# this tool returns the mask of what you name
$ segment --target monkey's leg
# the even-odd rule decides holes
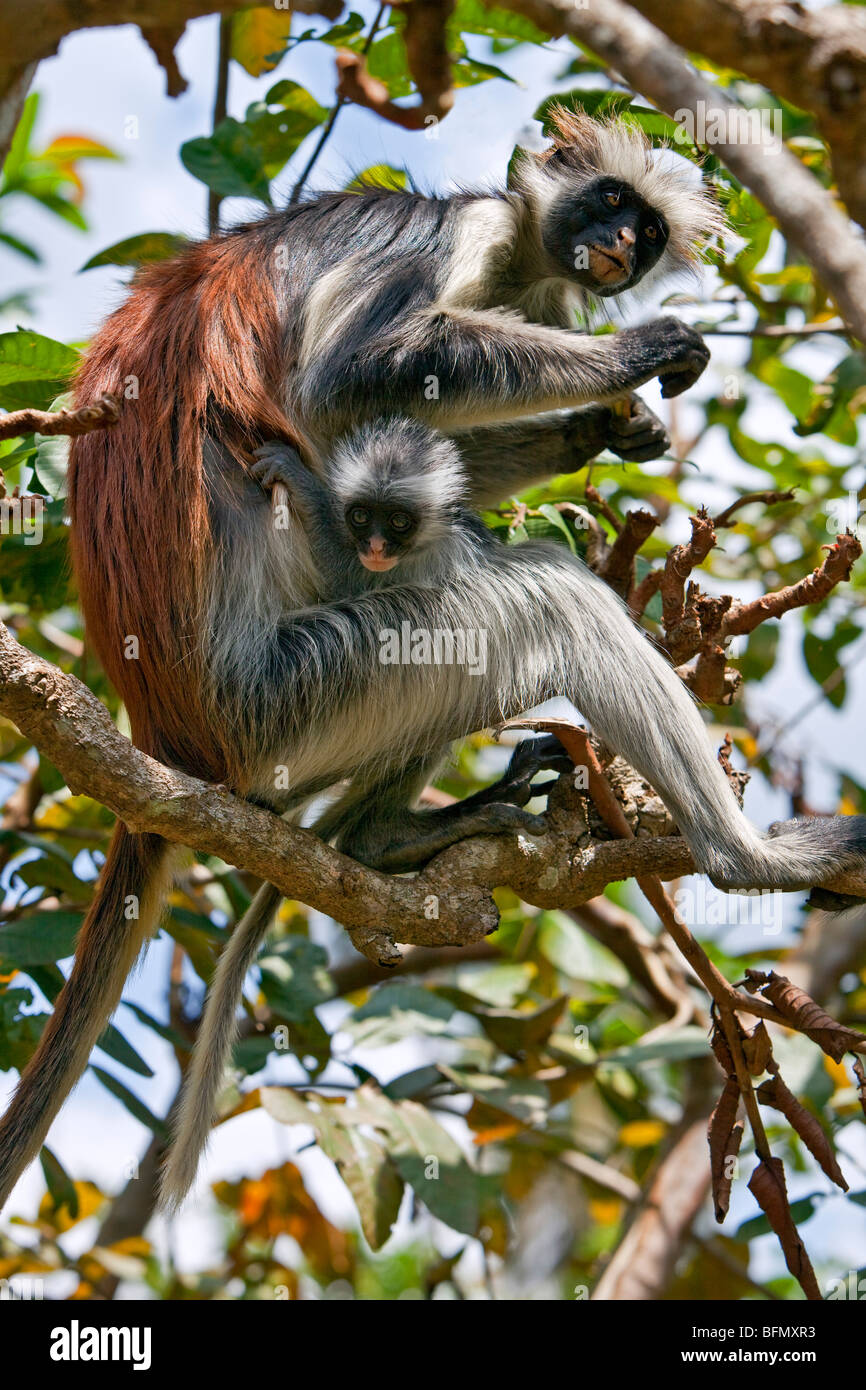
[[[677,395],[696,382],[710,359],[702,336],[676,318],[664,318],[611,335],[594,336],[534,325],[500,311],[465,311],[419,314],[403,329],[359,347],[348,342],[342,351],[326,352],[309,364],[299,384],[300,404],[315,427],[323,423],[330,434],[379,415],[408,412],[440,428],[453,430],[620,397],[658,376],[665,396]]]
[[[338,801],[326,810],[312,828],[323,839],[335,841],[337,849],[360,862],[384,872],[401,873],[420,868],[439,852],[473,835],[505,833],[521,830],[531,834],[543,834],[547,827],[542,817],[525,812],[519,805],[505,802],[487,802],[471,797],[447,807],[421,810],[411,809],[441,759],[441,755],[434,759],[419,760],[377,780],[358,779]]]
[[[665,425],[636,394],[629,396],[630,415],[622,415],[607,406],[592,405],[561,413],[455,432],[451,435],[459,449],[472,482],[471,503],[475,506],[490,505],[515,492],[556,475],[578,471],[606,448],[625,460],[640,463],[662,456],[670,446],[670,438]]]

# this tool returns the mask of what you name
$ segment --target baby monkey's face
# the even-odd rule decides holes
[[[366,569],[374,573],[382,573],[393,569],[411,548],[418,528],[418,517],[404,505],[372,499],[356,499],[345,510],[346,525],[357,548],[360,562]]]

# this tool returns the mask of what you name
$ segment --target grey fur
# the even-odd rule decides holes
[[[231,721],[251,772],[253,795],[282,813],[347,778],[351,785],[319,821],[317,832],[368,865],[409,870],[460,835],[524,824],[516,776],[446,814],[413,810],[413,802],[452,741],[558,695],[568,695],[599,735],[653,783],[674,813],[699,865],[721,886],[803,887],[865,860],[863,819],[800,824],[768,839],[749,824],[732,795],[691,695],[606,586],[560,547],[535,544],[507,548],[483,537],[456,512],[427,569],[410,584],[403,577],[331,602],[316,562],[315,539],[296,518],[288,533],[273,530],[266,494],[213,450],[206,459],[216,551],[211,601],[202,636],[215,718]],[[663,427],[633,395],[633,420],[624,422],[604,404],[659,376],[666,396],[688,389],[709,361],[699,333],[668,317],[603,338],[576,333],[575,312],[589,316],[597,295],[554,252],[600,178],[618,179],[668,224],[665,254],[631,266],[626,289],[695,260],[703,240],[724,228],[720,213],[682,160],[663,170],[633,127],[560,116],[554,157],[524,160],[507,191],[440,198],[380,191],[325,195],[233,232],[272,257],[284,311],[287,365],[284,408],[297,425],[311,467],[339,488],[342,473],[329,467],[346,435],[374,421],[365,448],[384,441],[388,417],[409,415],[453,437],[463,457],[470,507],[488,505],[551,474],[576,469],[607,444],[629,459],[653,458],[667,446]],[[473,629],[487,634],[487,670],[475,676],[459,665],[382,665],[380,633],[405,625],[431,632]],[[163,1186],[164,1200],[179,1202],[194,1174],[198,1148],[209,1127],[212,1095],[191,1095]],[[268,889],[235,930],[238,941],[220,972],[220,998],[227,1012],[268,921]],[[216,1089],[233,1024],[227,1016],[211,1020],[209,1005],[200,1044],[209,1055],[195,1070]],[[287,789],[275,791],[276,766],[287,769]]]
[[[699,865],[721,887],[801,888],[864,861],[864,818],[790,824],[764,837],[744,817],[720,767],[694,700],[609,588],[562,547],[538,543],[509,548],[498,543],[455,501],[460,486],[444,494],[442,515],[451,514],[450,531],[439,521],[438,542],[415,557],[411,584],[388,580],[363,595],[272,617],[260,601],[261,571],[250,566],[240,548],[226,557],[225,591],[241,608],[215,613],[210,654],[215,698],[261,765],[257,795],[280,808],[271,777],[274,764],[289,768],[283,810],[350,776],[352,786],[319,818],[315,831],[361,862],[392,871],[408,871],[465,835],[520,829],[543,834],[544,824],[522,811],[513,785],[528,793],[528,779],[511,778],[445,811],[418,811],[411,807],[455,736],[499,722],[556,695],[567,695],[599,734],[653,784],[671,810]],[[221,959],[208,1002],[162,1186],[162,1203],[177,1206],[194,1178],[234,1034],[237,1002],[280,895],[266,884],[237,928]],[[428,430],[387,419],[340,444],[337,455],[353,459],[354,487],[363,486],[364,462],[379,481],[402,450],[405,478],[418,472],[417,448],[425,445],[434,469],[447,463],[446,478],[461,477],[452,449]],[[484,629],[489,667],[480,678],[457,666],[381,665],[381,632],[406,622],[426,630]],[[281,691],[281,700],[250,704],[250,666],[257,659],[265,692]]]

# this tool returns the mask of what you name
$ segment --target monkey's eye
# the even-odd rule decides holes
[[[367,509],[360,507],[353,507],[348,514],[348,520],[352,526],[360,528],[366,526],[369,522],[370,518],[370,514]]]
[[[619,190],[607,190],[603,195],[605,201],[612,207],[618,207],[621,202],[621,194]]]
[[[413,522],[412,518],[408,513],[402,512],[394,512],[389,519],[389,525],[394,531],[401,532],[405,532],[411,529]]]
[[[659,237],[659,228],[657,224],[649,223],[644,229],[644,235],[648,241],[655,243]]]

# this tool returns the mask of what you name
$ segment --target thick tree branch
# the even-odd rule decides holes
[[[598,895],[612,881],[655,874],[667,880],[695,870],[686,842],[676,836],[596,843],[590,839],[585,822],[558,815],[547,834],[479,837],[450,848],[414,879],[391,877],[366,868],[338,853],[309,833],[220,789],[168,768],[138,750],[116,729],[104,707],[83,684],[19,645],[6,627],[0,625],[0,709],[56,765],[72,790],[92,796],[110,808],[134,831],[150,831],[247,869],[274,884],[288,897],[296,898],[342,922],[358,950],[379,963],[392,964],[401,959],[395,941],[432,947],[477,942],[496,928],[499,916],[491,893],[498,886],[509,886],[525,901],[539,907],[573,908]],[[866,896],[866,875],[838,875],[825,885],[837,891]],[[762,1000],[752,997],[739,1005],[748,1011],[772,1018],[776,1012]]]
[[[634,7],[682,47],[702,53],[716,63],[743,72],[798,107],[812,112],[828,145],[841,194],[854,218],[866,224],[866,165],[862,156],[866,137],[866,11],[854,6],[832,5],[811,11],[800,4],[781,4],[776,0],[631,0]]]
[[[21,107],[34,75],[38,61],[55,53],[61,40],[68,34],[85,28],[113,26],[132,23],[147,31],[180,36],[187,21],[218,11],[227,14],[249,7],[250,0],[176,0],[29,0],[25,18],[19,0],[0,0],[0,165],[7,153]],[[320,14],[335,20],[343,8],[342,0],[293,0],[292,8],[302,14]],[[177,88],[181,75],[169,71],[169,82]],[[171,56],[163,50],[160,60],[171,65]]]
[[[861,340],[866,339],[866,250],[845,216],[837,208],[832,197],[787,148],[728,139],[713,144],[714,152],[769,210],[788,239],[810,260],[853,333]],[[574,6],[570,0],[508,0],[507,7],[526,16],[549,34],[573,36],[605,59],[627,82],[670,116],[685,109],[696,112],[700,103],[713,112],[732,113],[733,132],[739,134],[741,108],[691,66],[682,52],[661,32],[621,0],[593,0],[589,8]]]

